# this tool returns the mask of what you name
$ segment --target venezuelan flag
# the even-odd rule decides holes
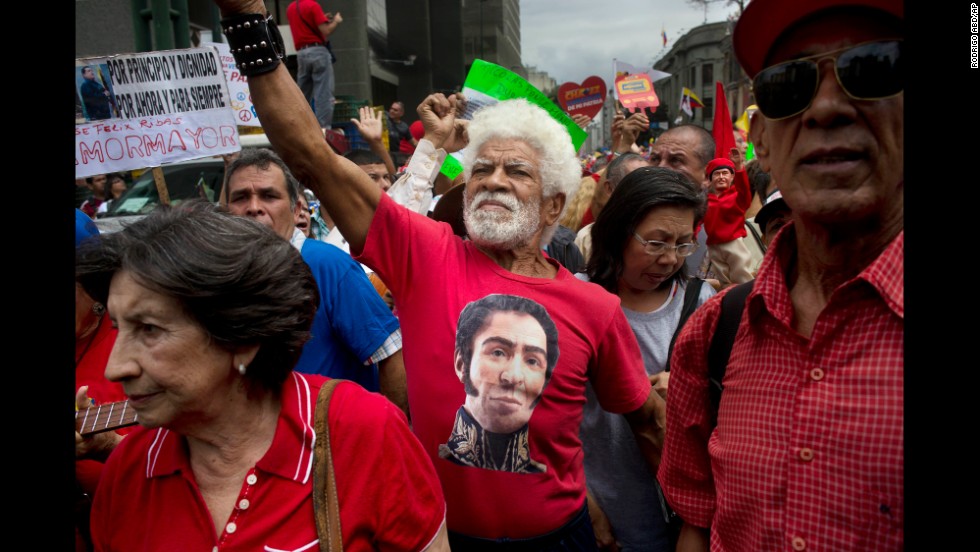
[[[692,108],[703,108],[704,104],[696,94],[688,88],[684,87],[683,90],[683,95],[688,97]]]

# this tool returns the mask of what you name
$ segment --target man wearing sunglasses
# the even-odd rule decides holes
[[[903,392],[904,342],[903,66],[901,61],[904,13],[900,0],[812,0],[805,2],[753,0],[742,14],[733,34],[734,54],[752,81],[759,112],[752,118],[751,135],[760,164],[777,184],[793,218],[772,241],[744,307],[723,380],[720,406],[714,409],[709,398],[709,345],[722,311],[723,292],[695,311],[674,346],[665,448],[659,475],[667,500],[684,521],[677,550],[904,550]]]

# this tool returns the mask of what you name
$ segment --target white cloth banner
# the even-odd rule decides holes
[[[241,147],[224,75],[217,51],[209,47],[117,55],[106,58],[92,58],[76,60],[76,75],[85,75],[84,67],[97,67],[112,107],[112,116],[106,119],[76,118],[76,178],[111,172],[140,169],[178,161],[211,156],[239,151]],[[83,77],[76,76],[77,89],[85,93]]]

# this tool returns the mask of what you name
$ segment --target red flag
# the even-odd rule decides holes
[[[736,147],[733,132],[733,126],[722,82],[716,81],[715,108],[712,131],[716,146],[715,151],[715,158],[721,158],[730,159],[731,149]]]

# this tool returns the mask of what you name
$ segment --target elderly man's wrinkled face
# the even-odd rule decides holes
[[[780,120],[769,120],[758,114],[750,128],[762,168],[770,170],[795,218],[821,224],[872,221],[879,225],[901,220],[903,208],[903,135],[904,131],[903,94],[880,100],[854,100],[845,93],[834,75],[834,62],[828,58],[819,60],[819,80],[813,101],[802,113]],[[900,29],[891,26],[886,18],[862,13],[833,12],[812,19],[790,31],[775,44],[770,53],[767,65],[834,51],[870,41],[901,38]]]
[[[709,183],[704,174],[706,164],[701,161],[697,154],[700,141],[698,134],[692,129],[682,127],[662,134],[651,147],[649,160],[651,165],[675,170],[685,175],[695,185],[701,189],[706,189]]]
[[[497,249],[512,249],[529,245],[543,229],[542,217],[543,191],[539,168],[540,154],[536,149],[521,140],[495,138],[489,140],[480,148],[464,193],[464,220],[469,238],[476,244]]]

